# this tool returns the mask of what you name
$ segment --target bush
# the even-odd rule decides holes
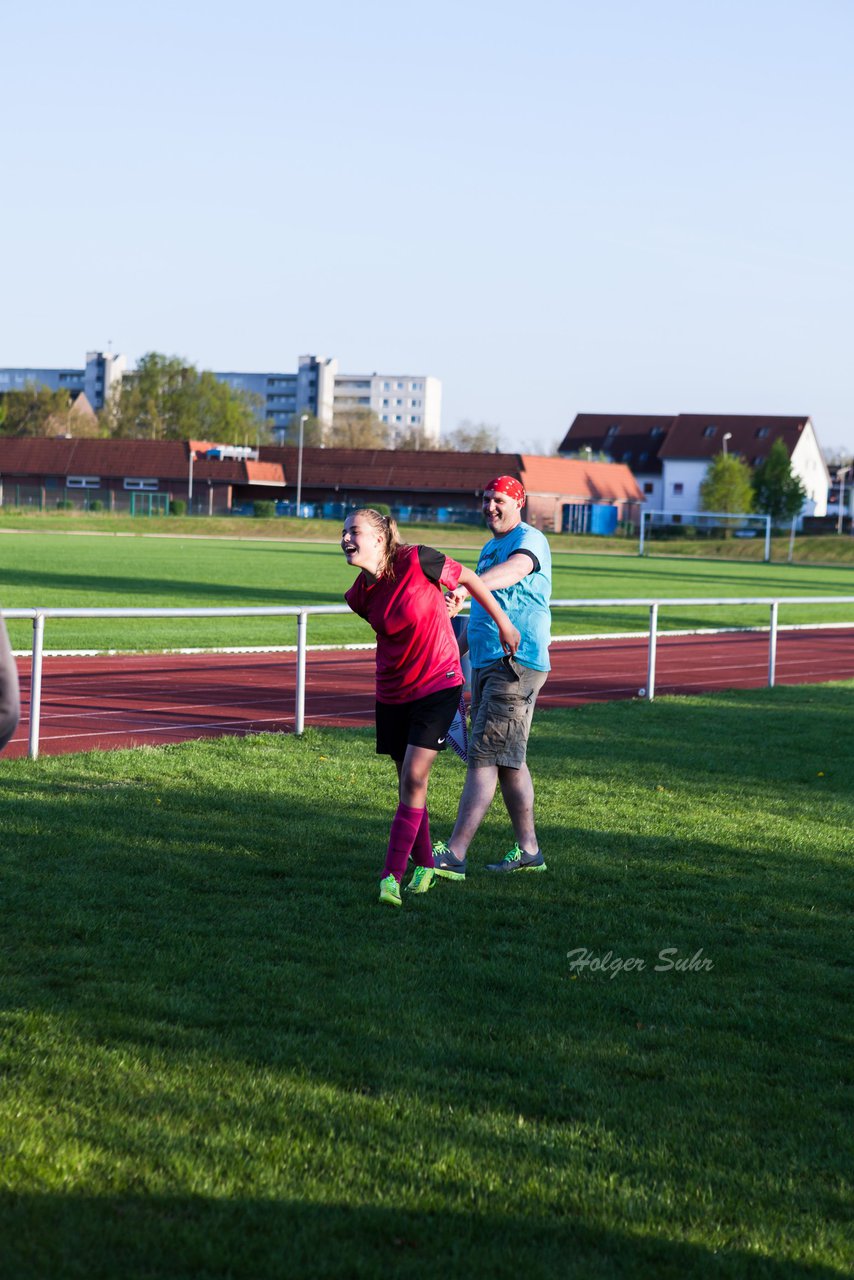
[[[275,502],[267,500],[255,500],[252,505],[253,509],[253,516],[256,518],[270,519],[275,517]]]
[[[180,499],[171,499],[169,506],[169,511],[170,515],[179,516],[184,516],[187,511],[187,501]]]
[[[88,510],[94,512],[99,512],[105,510],[105,505],[103,501],[99,499],[93,499],[88,504]]]
[[[390,506],[384,503],[374,503],[373,508],[381,515],[387,517],[391,517],[391,510]]]
[[[56,506],[57,510],[73,510],[75,505],[72,500],[66,499],[58,499],[56,502]]]

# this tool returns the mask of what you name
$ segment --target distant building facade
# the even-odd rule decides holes
[[[261,397],[263,402],[259,415],[281,439],[297,417],[304,413],[314,416],[325,426],[331,426],[337,414],[359,410],[372,412],[389,427],[392,440],[404,436],[438,444],[441,431],[441,381],[430,375],[393,373],[339,374],[337,360],[313,356],[300,356],[297,374],[276,372],[258,373],[215,372],[215,376],[236,390],[243,390]]]
[[[81,391],[94,411],[103,407],[111,389],[124,375],[127,370],[126,356],[100,352],[87,352],[85,368],[0,368],[0,393],[23,390],[29,383],[45,387],[52,391],[66,390],[74,399]]]
[[[719,415],[682,414],[674,416],[577,414],[558,450],[563,455],[601,455],[630,467],[641,488],[647,509],[662,512],[674,523],[701,509],[700,489],[712,457],[725,451],[744,460],[752,468],[765,460],[774,442],[782,440],[789,454],[793,474],[799,478],[807,492],[802,515],[823,517],[827,507],[828,473],[811,420],[807,416]]]
[[[339,374],[337,359],[307,355],[299,356],[297,372],[272,371],[262,372],[214,371],[214,376],[236,391],[247,392],[259,398],[258,416],[281,441],[296,417],[304,413],[315,417],[325,426],[332,426],[335,414],[356,409],[370,410],[388,427],[393,441],[405,434],[425,443],[438,443],[441,432],[441,381],[432,375],[396,373]],[[66,389],[73,395],[83,391],[94,410],[102,409],[112,387],[128,372],[126,356],[90,351],[84,368],[0,368],[0,392],[23,389],[30,382],[53,390]]]

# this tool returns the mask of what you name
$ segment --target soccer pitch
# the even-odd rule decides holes
[[[494,880],[480,870],[392,913],[375,900],[394,794],[393,769],[374,755],[370,731],[312,732],[0,764],[0,860],[4,882],[0,1217],[6,1271],[17,1280],[76,1277],[492,1277],[840,1277],[847,1273],[848,1129],[842,1089],[851,1051],[844,1024],[850,980],[845,881],[850,876],[854,683],[604,705],[540,713],[530,743],[547,875]],[[451,756],[440,759],[430,786],[434,834],[448,835],[463,773]],[[493,807],[469,855],[476,869],[512,843],[500,806]]]
[[[109,537],[26,533],[0,537],[0,603],[3,607],[100,606],[193,607],[343,603],[343,593],[354,579],[335,543],[282,543],[235,539]],[[854,594],[854,570],[849,566],[828,567],[705,560],[642,559],[634,555],[578,555],[554,551],[554,598],[620,598]],[[295,644],[296,627],[293,619],[178,619],[174,620],[50,620],[46,627],[46,648],[150,649]],[[645,608],[555,610],[554,635],[643,631],[649,623]],[[767,608],[706,607],[661,610],[660,629],[768,624]],[[353,616],[310,619],[309,644],[367,642],[374,638],[366,624]],[[854,605],[781,608],[780,622],[854,621]],[[473,568],[481,539],[467,535],[467,546],[443,548]],[[25,649],[31,644],[31,624],[13,621],[9,626],[14,648]]]

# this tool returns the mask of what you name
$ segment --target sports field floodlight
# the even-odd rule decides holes
[[[297,516],[299,519],[301,512],[302,465],[303,459],[304,427],[308,417],[307,413],[300,416],[298,452],[297,493],[296,499],[297,511]]]
[[[723,434],[722,441],[722,451],[724,456],[727,456],[727,443],[732,437],[732,432],[727,432]]]

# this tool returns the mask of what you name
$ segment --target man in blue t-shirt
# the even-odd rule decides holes
[[[514,658],[505,656],[494,622],[477,603],[473,601],[466,635],[472,668],[471,731],[468,753],[468,770],[455,825],[448,842],[438,841],[433,845],[436,874],[448,879],[465,880],[467,852],[499,784],[517,842],[501,861],[489,864],[486,869],[500,873],[520,870],[545,871],[546,864],[534,829],[534,786],[525,758],[535,701],[549,671],[551,568],[550,546],[543,534],[521,520],[526,498],[525,489],[515,477],[501,476],[489,482],[483,493],[483,514],[492,536],[481,552],[476,572],[523,636]],[[447,594],[449,612],[455,616],[468,594],[463,587]]]

